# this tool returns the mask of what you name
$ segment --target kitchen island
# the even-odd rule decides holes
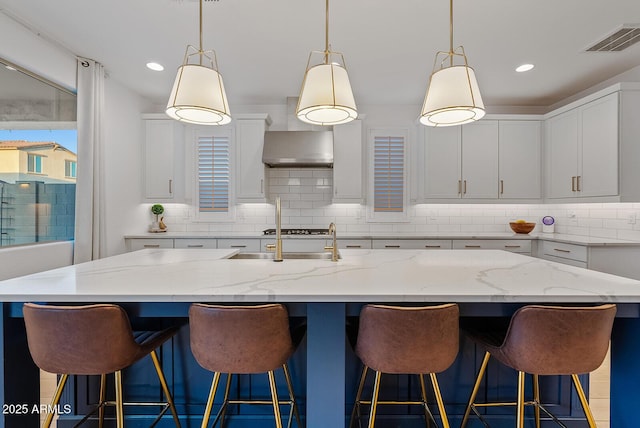
[[[20,322],[21,302],[116,302],[126,306],[134,318],[185,318],[190,302],[245,303],[280,302],[289,305],[292,316],[305,316],[308,328],[304,363],[299,365],[306,370],[305,391],[297,391],[306,397],[306,423],[309,428],[345,426],[345,403],[351,400],[351,388],[345,386],[351,376],[345,356],[349,352],[345,339],[345,316],[357,314],[361,304],[372,302],[413,304],[445,302],[458,302],[463,316],[508,316],[519,306],[529,303],[593,304],[611,302],[618,303],[618,314],[612,339],[611,428],[636,426],[633,403],[639,402],[640,366],[636,361],[640,348],[636,342],[640,334],[640,281],[633,280],[502,251],[424,250],[342,250],[339,263],[321,259],[291,260],[276,264],[269,260],[232,259],[238,250],[158,250],[143,250],[0,282],[0,295],[3,301],[3,327],[4,337],[3,404],[29,396],[28,373],[16,379],[18,368],[28,372],[28,365],[14,364],[19,355],[24,355],[24,329]],[[466,378],[463,385],[449,384],[457,397],[469,394]],[[472,376],[475,371],[473,354],[465,372]],[[13,426],[4,414],[3,426]],[[182,384],[182,380],[174,376],[176,383]]]

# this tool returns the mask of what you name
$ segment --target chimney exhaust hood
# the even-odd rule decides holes
[[[263,163],[271,167],[333,167],[333,131],[267,131],[265,134],[262,158]]]

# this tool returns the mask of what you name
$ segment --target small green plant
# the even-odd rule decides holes
[[[151,206],[151,211],[155,216],[155,221],[158,222],[158,216],[164,213],[164,207],[160,204],[155,204]]]

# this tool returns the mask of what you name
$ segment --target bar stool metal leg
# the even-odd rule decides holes
[[[435,373],[430,373],[430,376],[436,399],[444,428],[449,428],[449,424],[441,393],[439,387],[436,375]]]
[[[534,404],[534,412],[535,418],[536,428],[540,428],[540,406],[541,404],[539,390],[539,375],[533,373],[533,382]]]
[[[117,428],[124,428],[124,417],[123,398],[122,379],[122,375],[121,371],[115,371],[115,385],[116,407],[116,424]]]
[[[370,415],[369,417],[368,428],[374,428],[375,417],[377,409],[379,391],[380,387],[381,376],[381,372],[377,371],[376,370],[375,375],[373,394],[371,402]]]
[[[525,405],[524,401],[525,387],[525,372],[519,371],[518,373],[518,377],[517,408],[517,414],[516,416],[517,428],[524,428],[524,421]]]
[[[58,403],[61,397],[62,392],[66,383],[68,379],[68,374],[62,374],[57,386],[53,397],[51,403],[51,409],[54,409]],[[52,411],[48,413],[46,418],[43,424],[43,428],[49,428],[53,420],[55,413]]]
[[[99,428],[103,428],[104,424],[104,415],[106,396],[106,374],[101,374],[100,377],[101,378],[100,383],[99,410],[98,408],[99,416]]]
[[[292,412],[295,417],[297,424],[298,428],[303,428],[296,399],[295,398],[290,372],[287,364],[286,363],[283,365],[283,369],[288,390],[290,400],[291,404],[291,410],[289,415],[288,428],[291,426]]]
[[[363,369],[361,373],[359,385],[357,391],[349,425],[349,428],[352,428],[353,424],[354,416],[357,417],[358,422],[358,426],[361,427],[361,420],[360,405],[361,397],[365,382],[368,369],[367,365],[363,365]]]
[[[431,420],[432,416],[430,411],[428,407],[427,400],[425,383],[423,374],[418,374],[418,375],[420,383],[421,397],[422,402],[423,404],[426,423],[427,424],[427,428],[430,428],[431,424]]]
[[[476,397],[480,387],[481,382],[484,376],[491,354],[486,351],[472,391],[460,428],[465,428],[471,410],[474,405]]]
[[[205,409],[205,413],[204,414],[202,423],[200,428],[207,428],[209,419],[210,417],[212,408],[220,377],[220,373],[215,371],[212,381],[210,391]]]
[[[224,424],[226,415],[226,410],[229,403],[229,395],[233,374],[227,372],[227,377],[225,386],[225,390],[224,394],[223,403],[219,413],[220,423],[220,428],[224,428]],[[215,421],[214,424],[215,427]]]
[[[177,428],[181,428],[181,426],[175,405],[168,387],[168,385],[159,361],[157,354],[154,349],[150,354],[164,394],[171,411],[173,418]]]
[[[270,371],[268,372],[271,394],[275,418],[276,422],[276,428],[282,428],[282,422],[281,415],[279,407],[279,401],[276,388],[275,377],[274,371]]]
[[[590,428],[596,428],[596,424],[583,389],[581,383],[577,374],[572,374],[572,379],[582,406]]]

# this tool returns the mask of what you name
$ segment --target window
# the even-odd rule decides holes
[[[76,162],[74,161],[69,160],[65,160],[65,177],[72,178],[76,178]]]
[[[43,156],[39,155],[29,154],[28,157],[28,167],[27,171],[30,173],[34,173],[41,174],[43,173],[42,166],[42,160]]]
[[[197,206],[198,212],[198,218],[204,221],[225,221],[232,220],[232,200],[232,189],[230,184],[231,172],[231,147],[232,133],[231,129],[216,130],[215,134],[205,131],[196,132],[197,160],[197,180],[196,187],[198,198]]]
[[[371,130],[371,137],[372,152],[371,165],[372,170],[370,175],[373,179],[372,194],[370,199],[373,203],[369,210],[369,221],[402,221],[407,219],[406,211],[407,201],[407,170],[406,163],[407,141],[407,130]]]

